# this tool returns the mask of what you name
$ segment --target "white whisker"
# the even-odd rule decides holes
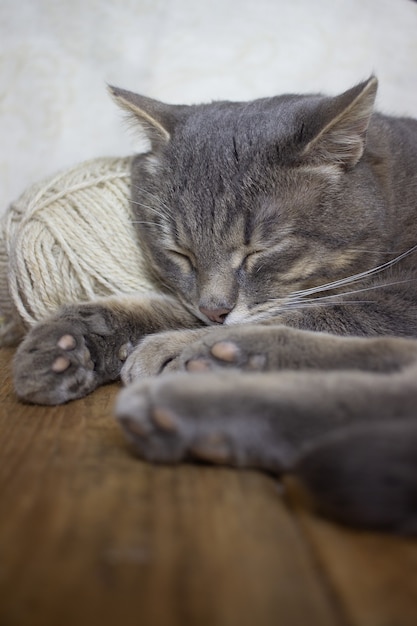
[[[301,302],[294,305],[290,305],[286,306],[283,310],[285,311],[290,310],[298,310],[306,308],[325,307],[339,306],[350,305],[365,304],[376,303],[372,300],[347,300],[340,302],[316,302],[318,303],[310,302]]]
[[[391,260],[376,267],[354,275],[315,287],[303,290],[293,292],[293,296],[305,296],[341,287],[358,281],[386,270],[392,267],[400,261],[414,252],[417,251],[417,244],[407,251],[403,253]]]
[[[152,198],[157,202],[159,207],[166,209],[166,211],[170,214],[172,214],[172,209],[166,203],[162,202],[159,196],[155,194],[151,193],[151,192],[136,185],[132,185],[133,187],[142,193],[146,194]],[[139,205],[141,203],[135,202]],[[144,205],[142,206],[146,206],[148,205]]]
[[[132,203],[143,207],[147,209],[152,213],[157,216],[165,220],[172,217],[170,213],[166,213],[162,210],[159,210],[153,207],[137,201],[131,200]]]
[[[286,305],[278,310],[266,311],[247,315],[245,321],[255,322],[273,319],[274,316],[288,311],[293,311],[304,310],[302,309],[321,307],[319,308],[330,307],[340,305],[346,305],[369,304],[375,302],[372,300],[351,300],[353,301],[333,302],[300,302],[296,304]]]
[[[381,283],[381,284],[349,291],[338,294],[334,294],[317,298],[309,299],[311,302],[318,301],[326,299],[339,298],[349,295],[353,295],[359,293],[398,285],[415,281],[417,281],[417,277],[404,280],[391,282],[389,283]],[[343,300],[339,303],[343,304],[344,302]],[[301,301],[305,300],[302,297]]]
[[[266,310],[251,314],[247,317],[252,321],[257,321],[274,318],[272,317],[286,311],[302,310],[300,309],[330,306],[339,306],[376,303],[374,300],[361,300],[357,299],[351,300],[345,300],[344,297],[362,293],[417,281],[417,277],[408,279],[380,284],[331,295],[308,298],[294,294],[301,292],[294,292],[286,301],[281,298],[271,299],[264,304],[271,303]],[[275,307],[273,303],[276,303]]]

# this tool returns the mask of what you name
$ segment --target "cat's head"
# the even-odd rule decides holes
[[[334,98],[317,95],[286,95],[243,103],[221,102],[191,106],[169,105],[116,88],[110,88],[116,101],[131,114],[145,132],[150,143],[150,151],[135,158],[132,181],[132,198],[141,243],[159,279],[171,290],[205,323],[233,323],[270,317],[295,303],[299,292],[351,274],[363,265],[362,253],[375,220],[371,199],[363,188],[361,165],[378,82],[373,78]]]

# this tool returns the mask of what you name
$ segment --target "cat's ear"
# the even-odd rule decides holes
[[[375,77],[371,78],[336,97],[327,99],[321,103],[315,113],[315,122],[319,124],[318,132],[307,144],[303,150],[302,156],[321,162],[337,164],[347,168],[352,167],[358,163],[364,151],[366,143],[366,135],[373,109],[378,83]]]
[[[163,144],[169,141],[172,133],[181,115],[181,111],[187,107],[181,106],[171,105],[125,90],[113,86],[109,86],[109,91],[118,105],[132,116],[135,121],[139,123],[142,129],[149,140],[154,151]]]

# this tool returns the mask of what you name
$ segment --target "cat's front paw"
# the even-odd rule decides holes
[[[54,405],[85,396],[101,384],[116,379],[119,375],[121,367],[133,347],[123,334],[115,330],[110,311],[106,307],[96,303],[88,303],[83,305],[70,305],[63,308],[56,316],[45,322],[39,324],[31,329],[17,350],[14,361],[14,387],[19,398],[32,403]]]
[[[27,336],[17,350],[14,361],[14,384],[16,393],[20,399],[34,403],[51,405],[60,404],[87,394],[97,386],[97,376],[92,358],[84,336],[75,323],[54,321],[36,326]]]

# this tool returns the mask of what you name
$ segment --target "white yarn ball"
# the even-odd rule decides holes
[[[99,158],[79,165],[31,187],[9,208],[0,225],[0,345],[10,344],[20,338],[29,327],[48,316],[64,303],[92,300],[94,297],[155,290],[155,285],[146,277],[145,262],[136,238],[130,199],[130,174],[131,158]]]

